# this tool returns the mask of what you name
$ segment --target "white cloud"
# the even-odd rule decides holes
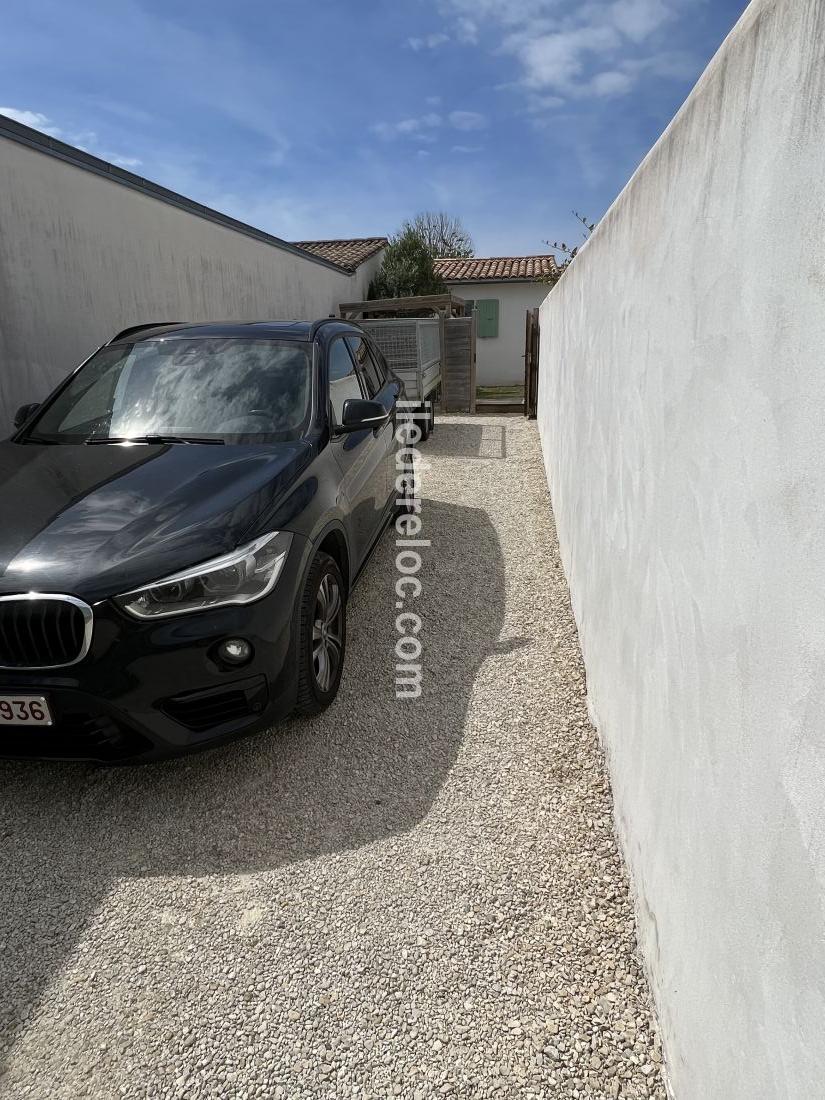
[[[640,42],[666,22],[673,18],[674,12],[660,0],[615,0],[610,10],[610,16],[615,26],[626,36],[635,42]]]
[[[84,131],[78,131],[73,134],[72,141],[80,148],[84,149],[89,144],[94,144],[97,140],[97,136],[96,132],[89,130]]]
[[[456,144],[458,145],[453,145],[451,151],[454,153],[465,155],[470,155],[482,152],[485,147],[478,145],[473,145],[475,146]]]
[[[22,124],[36,129],[54,138],[58,138],[83,151],[125,169],[130,169],[140,166],[142,162],[139,158],[121,156],[100,147],[96,133],[92,131],[67,132],[53,125],[48,117],[38,112],[5,107],[0,107],[0,115],[4,115]]]
[[[440,10],[452,34],[461,41],[478,42],[480,27],[489,28],[497,40],[496,51],[514,56],[518,64],[517,86],[534,93],[545,91],[573,98],[622,95],[630,91],[643,72],[665,77],[684,75],[685,63],[677,64],[672,54],[639,56],[648,40],[689,6],[702,0],[584,0],[575,6],[567,0],[440,0]]]
[[[433,131],[442,125],[442,117],[437,112],[430,112],[420,117],[410,117],[393,123],[385,122],[376,123],[371,127],[372,131],[385,141],[390,141],[400,137],[409,137],[417,141],[432,142],[436,140]]]
[[[0,115],[4,115],[19,123],[39,130],[56,138],[61,133],[58,129],[52,126],[47,116],[35,111],[17,109],[10,107],[0,107]]]
[[[487,124],[485,117],[478,112],[461,110],[456,110],[449,113],[449,123],[456,129],[463,131],[472,131],[485,128]]]
[[[441,96],[434,95],[426,97],[426,102],[428,106],[436,107],[440,105],[442,101]]]
[[[590,82],[587,88],[594,96],[607,98],[624,95],[630,91],[635,81],[629,74],[618,71],[606,71],[597,74]]]
[[[97,143],[96,135],[78,135],[78,137],[70,134],[64,136],[64,140],[87,153],[124,169],[133,169],[139,167],[142,163],[141,159],[134,157],[122,156],[100,147]],[[79,136],[84,140],[78,140]]]
[[[566,103],[565,99],[557,95],[551,95],[529,94],[527,108],[529,113],[533,114],[537,114],[552,110],[562,106]]]
[[[417,52],[423,49],[434,49],[449,41],[449,36],[441,32],[437,32],[421,37],[408,37],[407,43],[411,49]]]
[[[459,41],[465,44],[473,45],[477,44],[479,36],[478,27],[474,20],[468,17],[460,17],[457,22],[456,27],[456,34]]]
[[[583,73],[586,54],[600,54],[614,51],[620,43],[618,32],[610,26],[602,25],[597,27],[586,27],[575,30],[547,34],[531,39],[510,39],[509,48],[519,57],[524,69],[524,83],[531,88],[552,88],[566,91],[569,85]]]
[[[445,124],[445,119],[437,111],[431,111],[419,116],[413,116],[392,122],[382,121],[372,125],[371,130],[381,139],[388,142],[400,139],[412,140],[420,144],[432,144],[436,142],[439,130]],[[465,110],[453,110],[447,116],[446,121],[451,128],[463,132],[479,131],[487,127],[486,117],[478,112]],[[440,97],[429,97],[427,103],[434,106]],[[467,151],[475,151],[475,147],[468,147]]]

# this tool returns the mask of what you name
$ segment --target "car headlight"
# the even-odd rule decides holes
[[[273,532],[228,554],[175,574],[116,598],[116,604],[135,618],[142,619],[160,618],[228,605],[248,604],[262,598],[272,590],[282,570],[292,538],[290,532]]]

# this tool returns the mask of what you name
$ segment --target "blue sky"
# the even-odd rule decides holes
[[[21,0],[6,8],[0,44],[0,108],[122,166],[287,239],[392,234],[403,219],[425,209],[444,209],[463,218],[482,256],[546,251],[543,240],[576,235],[571,207],[597,218],[604,212],[668,122],[746,5],[742,0],[412,0],[403,3],[317,0],[237,0],[232,4],[213,1]]]

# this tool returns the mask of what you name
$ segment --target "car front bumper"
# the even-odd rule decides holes
[[[30,694],[46,696],[53,718],[52,726],[0,726],[0,758],[80,760],[114,763],[152,760],[195,750],[271,726],[294,709],[297,680],[297,596],[305,573],[309,543],[296,535],[282,573],[272,592],[253,604],[212,609],[155,621],[137,621],[106,601],[95,604],[91,649],[78,665],[46,671],[0,669],[0,695]],[[251,660],[240,667],[220,662],[216,650],[222,639],[244,638],[254,646]]]

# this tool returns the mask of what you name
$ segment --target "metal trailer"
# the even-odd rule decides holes
[[[442,318],[365,319],[359,322],[377,344],[392,369],[404,382],[408,400],[416,403],[413,415],[422,431],[422,440],[428,437],[433,425],[433,404],[442,380]]]

